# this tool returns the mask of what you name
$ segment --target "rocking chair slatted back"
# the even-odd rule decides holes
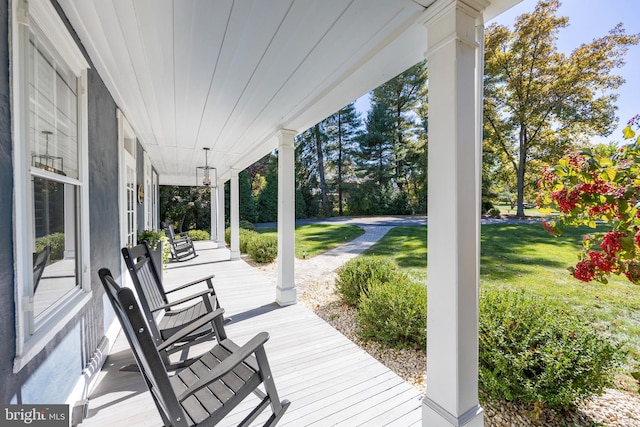
[[[160,307],[166,305],[168,301],[161,284],[161,280],[157,273],[156,267],[150,253],[150,249],[146,241],[134,247],[122,249],[122,254],[129,270],[136,289],[140,288],[144,294],[150,310],[155,311]]]
[[[177,287],[169,291],[165,290],[146,241],[132,248],[124,247],[121,251],[140,301],[145,317],[158,346],[189,325],[196,324],[220,307],[213,285],[213,275]],[[209,326],[195,330],[187,337],[167,351],[171,352],[180,345],[189,345],[211,337],[214,333],[212,321]],[[182,292],[192,286],[197,287],[189,296],[179,299],[170,301],[167,295],[178,291]]]

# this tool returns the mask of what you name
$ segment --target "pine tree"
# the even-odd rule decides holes
[[[356,167],[356,171],[359,177],[373,182],[380,186],[385,185],[390,181],[393,175],[394,166],[391,160],[393,151],[393,118],[389,113],[388,105],[381,103],[374,103],[367,116],[365,132],[357,139],[359,143],[353,154]]]
[[[244,170],[240,172],[238,177],[239,181],[239,212],[240,220],[245,220],[253,223],[257,221],[257,213],[254,198],[252,192],[252,186],[250,176],[248,170]]]
[[[355,103],[352,102],[329,117],[324,122],[327,130],[329,159],[328,163],[335,172],[335,184],[338,194],[338,212],[341,217],[344,211],[343,204],[343,199],[345,176],[353,175],[353,165],[352,154],[356,140],[361,130],[362,124],[358,113],[355,108]]]
[[[265,184],[258,196],[257,202],[258,220],[260,222],[272,222],[277,221],[278,209],[278,159],[276,155],[271,155],[265,173]]]
[[[416,118],[414,110],[420,104],[420,95],[426,85],[426,62],[422,61],[372,91],[372,100],[374,104],[382,104],[386,105],[392,118],[391,130],[393,143],[394,180],[400,191],[404,191],[411,160],[407,157],[412,157],[417,150],[415,134]]]

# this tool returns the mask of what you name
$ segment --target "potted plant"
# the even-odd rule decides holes
[[[145,230],[137,236],[138,244],[145,240],[149,247],[153,261],[156,267],[158,275],[162,281],[163,275],[163,270],[168,262],[170,254],[170,248],[168,243],[168,239],[163,231]]]

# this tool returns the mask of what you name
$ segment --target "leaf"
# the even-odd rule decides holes
[[[625,236],[620,239],[620,242],[623,249],[630,252],[634,250],[634,241],[633,237]]]
[[[546,207],[544,208],[538,208],[538,209],[541,214],[548,215],[552,213],[552,209],[550,208],[546,208]]]
[[[604,171],[609,178],[610,181],[612,181],[615,179],[616,175],[616,170],[613,168],[606,168]]]
[[[604,157],[602,158],[600,158],[599,161],[600,165],[604,167],[611,166],[613,165],[613,163],[611,159]]]
[[[623,135],[625,139],[630,139],[634,137],[635,136],[635,132],[632,130],[631,126],[628,126],[623,129]],[[639,137],[640,139],[640,136]]]

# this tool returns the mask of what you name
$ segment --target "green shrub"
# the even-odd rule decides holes
[[[255,231],[255,225],[249,221],[245,220],[240,220],[239,223],[239,227],[242,229],[253,231]]]
[[[501,213],[499,209],[497,208],[491,208],[487,213],[488,216],[493,217],[500,217]]]
[[[582,400],[594,394],[600,394],[613,380],[612,372],[620,363],[623,356],[619,346],[595,331],[589,322],[581,318],[577,312],[558,302],[525,296],[523,292],[483,292],[480,301],[479,367],[480,371],[480,387],[491,396],[508,400],[535,404],[563,410],[572,408]]]
[[[35,252],[40,252],[48,245],[51,247],[50,258],[51,261],[60,260],[64,258],[64,250],[65,246],[64,233],[53,233],[36,239],[35,244]]]
[[[210,233],[205,230],[189,230],[188,232],[188,236],[190,237],[192,241],[197,241],[210,240]]]
[[[258,235],[258,233],[257,232],[242,228],[240,228],[239,233],[239,249],[241,253],[246,253],[248,252],[247,248],[250,241]]]
[[[422,284],[411,281],[406,274],[397,274],[391,281],[381,281],[377,279],[370,279],[367,284],[367,293],[362,295],[356,319],[358,328],[357,333],[361,338],[379,341],[388,347],[424,349],[426,345],[427,299],[426,287]]]
[[[277,238],[275,237],[256,233],[247,243],[247,252],[256,263],[271,263],[277,256]]]
[[[360,256],[353,259],[347,262],[337,270],[338,277],[335,283],[336,288],[341,295],[345,303],[352,306],[357,307],[359,304],[361,294],[366,292],[367,283],[371,281],[389,282],[397,273],[398,267],[393,261],[388,258],[380,256],[368,256],[364,257]]]
[[[249,253],[247,248],[248,244],[254,237],[258,235],[257,232],[246,229],[240,228],[239,231],[239,249],[241,253]],[[225,241],[227,245],[231,245],[230,238],[231,234],[230,233],[230,228],[225,228]]]

